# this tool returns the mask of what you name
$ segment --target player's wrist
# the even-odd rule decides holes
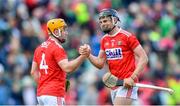
[[[130,78],[134,81],[136,80],[131,76]]]
[[[87,56],[82,54],[79,56],[83,59],[86,59]]]
[[[91,53],[90,53],[87,58],[90,59]]]
[[[131,75],[130,78],[135,81],[137,79],[137,75],[135,74],[136,75]]]

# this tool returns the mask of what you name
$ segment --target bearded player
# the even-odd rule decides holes
[[[104,66],[106,60],[109,67],[110,73],[114,75],[120,79],[120,80],[124,80],[124,82],[123,86],[117,87],[111,89],[111,95],[112,101],[114,105],[131,105],[133,101],[137,99],[138,97],[138,89],[137,87],[133,87],[133,84],[138,81],[138,76],[143,69],[146,64],[147,64],[148,60],[147,56],[145,52],[136,37],[136,36],[129,32],[124,30],[117,25],[120,20],[118,16],[118,14],[116,10],[112,9],[103,9],[99,14],[99,23],[101,30],[106,34],[102,37],[101,42],[100,51],[98,57],[96,57],[91,54],[88,58],[93,65],[100,69]],[[138,59],[138,61],[136,65],[135,64],[135,55]],[[80,53],[86,52],[81,48],[79,49]]]
[[[74,71],[83,61],[88,55],[88,50],[86,53],[86,47],[84,46],[83,45],[85,53],[81,55],[75,59],[69,62],[66,53],[61,44],[65,42],[66,41],[68,32],[67,31],[67,25],[63,19],[59,18],[55,19],[52,19],[47,22],[47,26],[49,34],[50,35],[48,40],[44,42],[36,48],[35,53],[34,51],[34,56],[32,64],[31,74],[35,79],[36,80],[38,85],[37,88],[37,96],[38,104],[41,105],[64,105],[65,103],[64,97],[65,95],[65,91],[66,73],[68,73]]]

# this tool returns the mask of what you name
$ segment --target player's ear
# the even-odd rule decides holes
[[[118,19],[115,17],[111,16],[111,20],[113,25],[117,25],[118,23]]]
[[[53,33],[57,35],[58,35],[59,31],[58,33],[58,29],[54,29],[54,32]]]
[[[118,20],[115,16],[114,19],[115,24],[118,24]]]

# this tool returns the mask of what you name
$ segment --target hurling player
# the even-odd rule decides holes
[[[91,53],[88,58],[93,65],[100,69],[104,66],[105,62],[107,62],[111,74],[112,74],[119,78],[117,79],[124,80],[124,85],[119,87],[112,88],[111,91],[111,95],[112,101],[114,105],[131,105],[133,101],[137,99],[138,97],[138,89],[137,87],[133,87],[134,82],[138,82],[138,76],[143,69],[146,64],[147,64],[148,60],[146,53],[137,39],[136,36],[129,32],[121,28],[117,25],[120,20],[118,16],[118,14],[116,10],[112,9],[103,9],[99,14],[99,24],[101,29],[105,34],[102,38],[100,44],[100,49],[98,57],[94,56]],[[80,48],[80,54],[83,53],[83,48]],[[139,58],[137,59],[137,64],[135,64],[135,57]]]
[[[51,106],[52,105],[57,105],[57,106],[66,104],[65,103],[64,96],[65,95],[65,91],[66,73],[74,71],[76,68],[80,66],[80,65],[89,54],[87,53],[91,53],[88,50],[86,46],[83,46],[84,54],[81,55],[75,59],[69,62],[65,51],[61,44],[65,42],[66,41],[68,32],[67,31],[67,26],[66,22],[62,19],[60,18],[56,18],[58,19],[52,19],[47,22],[47,26],[49,35],[50,35],[47,41],[44,42],[35,49],[33,61],[32,63],[31,74],[33,76],[37,82],[37,96],[38,104],[41,105],[47,105]]]

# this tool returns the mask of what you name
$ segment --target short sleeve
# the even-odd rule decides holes
[[[101,39],[100,44],[100,50],[104,50],[105,51],[103,39]]]
[[[67,59],[67,55],[64,49],[60,47],[57,47],[55,51],[53,53],[54,57],[56,61],[57,62],[58,62],[64,59]]]
[[[135,35],[132,35],[128,37],[128,39],[129,47],[133,50],[134,49],[140,44],[138,40]]]

